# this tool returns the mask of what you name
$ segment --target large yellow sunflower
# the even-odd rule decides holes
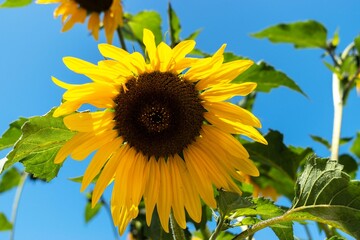
[[[191,40],[181,42],[172,49],[164,42],[156,46],[153,33],[145,28],[143,40],[149,59],[148,63],[139,52],[130,53],[108,44],[99,44],[100,53],[108,60],[99,61],[97,65],[75,58],[69,57],[64,58],[65,65],[74,72],[86,75],[92,82],[80,85],[71,85],[52,78],[58,86],[67,89],[63,96],[64,101],[54,113],[54,116],[66,115],[63,121],[68,128],[78,133],[60,149],[54,162],[61,163],[69,155],[76,160],[83,160],[93,151],[97,150],[84,175],[81,188],[82,192],[99,174],[93,193],[92,204],[96,204],[106,187],[113,182],[111,205],[114,224],[118,227],[121,235],[130,221],[138,215],[138,204],[144,199],[146,211],[146,222],[150,224],[155,205],[163,228],[166,232],[171,211],[180,227],[186,228],[185,209],[193,220],[199,222],[201,218],[201,199],[210,207],[215,208],[214,187],[241,193],[233,179],[243,180],[239,172],[256,177],[259,173],[245,149],[231,134],[241,134],[265,144],[265,140],[254,127],[261,127],[260,121],[251,113],[229,102],[223,102],[237,95],[244,96],[253,91],[256,83],[231,84],[233,79],[254,64],[249,60],[237,60],[223,64],[225,44],[211,57],[200,59],[185,57],[194,48],[195,42]],[[84,104],[90,104],[96,107],[99,111],[75,112]]]
[[[123,12],[121,2],[120,0],[37,0],[37,4],[44,4],[59,3],[60,5],[54,12],[54,17],[58,17],[62,15],[62,20],[63,26],[62,30],[63,32],[67,31],[71,29],[75,23],[84,23],[87,16],[89,15],[88,28],[91,32],[95,39],[98,40],[100,26],[104,26],[106,38],[108,43],[112,43],[113,36],[118,26],[123,24]],[[103,21],[100,20],[100,15],[103,14]]]

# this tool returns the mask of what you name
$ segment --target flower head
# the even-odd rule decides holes
[[[91,32],[94,38],[98,41],[100,25],[104,27],[106,36],[107,42],[111,43],[113,38],[114,33],[119,25],[123,24],[123,20],[122,16],[123,14],[121,2],[120,0],[37,0],[37,4],[43,4],[58,3],[61,5],[55,9],[54,13],[54,17],[58,17],[62,15],[62,20],[63,26],[62,31],[67,31],[71,29],[75,23],[84,23],[87,16],[89,16],[88,24],[88,28]],[[100,15],[104,14],[103,15],[103,21],[100,20]]]
[[[195,42],[191,40],[181,42],[172,49],[163,42],[156,46],[153,33],[145,28],[143,40],[149,59],[148,63],[139,52],[130,53],[108,44],[99,44],[99,50],[106,59],[95,65],[76,58],[64,57],[64,62],[68,68],[91,79],[90,83],[79,85],[71,85],[52,78],[56,84],[67,90],[63,96],[64,101],[54,113],[54,116],[66,115],[63,121],[68,128],[78,133],[60,149],[54,162],[61,163],[68,155],[77,160],[83,160],[92,152],[97,150],[84,175],[81,188],[83,191],[98,174],[91,203],[96,204],[106,187],[113,181],[111,206],[114,223],[122,234],[131,219],[138,215],[138,206],[142,198],[145,203],[147,224],[150,224],[155,205],[163,228],[168,231],[169,216],[172,210],[175,219],[182,228],[186,228],[185,209],[193,220],[199,222],[201,218],[201,199],[211,207],[216,207],[214,187],[241,193],[233,179],[244,180],[240,173],[256,176],[260,173],[251,160],[247,151],[231,134],[242,134],[266,145],[266,141],[255,128],[261,127],[260,121],[251,113],[229,102],[223,102],[237,95],[244,96],[253,91],[256,83],[231,84],[233,79],[254,64],[249,60],[237,60],[223,64],[225,44],[211,57],[200,59],[186,57],[194,48]],[[91,104],[100,110],[91,112],[76,112],[84,104]]]

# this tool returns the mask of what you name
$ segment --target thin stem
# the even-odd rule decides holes
[[[11,221],[13,225],[12,229],[10,233],[10,240],[12,240],[14,239],[15,227],[17,215],[17,213],[19,206],[20,201],[24,186],[28,173],[24,172],[23,172],[18,186],[16,192],[13,204],[11,219]]]
[[[110,221],[112,228],[115,239],[117,240],[119,239],[119,235],[116,228],[113,223],[112,218],[112,216],[109,204],[107,203],[103,197],[101,197],[101,202],[103,205],[106,211],[107,212],[110,219]]]
[[[123,34],[122,35],[122,31],[120,25],[117,29],[117,32],[121,46],[121,48],[125,50],[126,52],[127,50]]]
[[[179,226],[174,217],[173,213],[171,213],[170,216],[170,224],[172,232],[173,238],[175,240],[185,240],[185,235],[183,229]]]
[[[332,78],[333,82],[333,98],[334,110],[333,131],[332,139],[331,152],[331,159],[336,160],[338,160],[339,151],[340,137],[342,120],[343,106],[343,89],[341,85],[341,83],[336,74],[333,74]]]
[[[221,231],[224,223],[225,218],[224,220],[224,218],[220,216],[220,218],[219,216],[220,220],[216,227],[215,231],[214,232],[209,239],[210,240],[215,240]]]
[[[254,225],[233,238],[232,240],[236,240],[245,239],[250,236],[251,236],[255,235],[253,234],[260,230],[267,227],[281,222],[288,221],[285,214],[281,216],[276,217],[266,220],[262,221]]]

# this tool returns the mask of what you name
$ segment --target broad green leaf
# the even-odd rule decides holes
[[[28,119],[24,118],[19,118],[19,119],[11,123],[9,129],[4,133],[0,139],[0,150],[7,148],[12,147],[19,138],[20,138],[21,134],[21,128],[23,125]]]
[[[95,208],[92,208],[91,203],[91,193],[87,194],[87,203],[85,207],[85,214],[84,212],[85,218],[85,222],[87,223],[91,220],[98,214],[101,209],[103,205],[101,202],[97,203],[94,207]]]
[[[234,83],[251,82],[256,82],[257,86],[256,91],[266,92],[270,92],[274,88],[280,87],[282,86],[287,87],[302,94],[306,97],[306,95],[296,83],[284,73],[275,69],[271,66],[264,62],[261,62],[257,64],[253,64],[250,68],[233,80]]]
[[[322,144],[323,145],[327,148],[329,149],[331,148],[331,144],[325,139],[321,137],[313,135],[310,135],[311,138],[315,141]]]
[[[135,40],[136,41],[142,46],[143,46],[143,29],[146,28],[150,30],[154,33],[156,43],[159,44],[163,39],[162,40],[161,21],[161,17],[159,13],[155,11],[142,11],[135,15],[127,14],[129,13],[125,14],[125,19],[126,17],[127,21],[124,27],[125,33],[125,37],[131,40]]]
[[[175,46],[180,40],[180,36],[181,28],[180,21],[176,13],[172,7],[170,1],[168,4],[168,13],[170,25],[170,35],[172,46]]]
[[[353,236],[358,239],[360,238],[360,230],[359,226],[360,220],[360,181],[351,181],[349,176],[341,170],[344,167],[334,160],[323,159],[311,157],[308,161],[303,172],[297,181],[296,188],[296,195],[294,199],[292,208],[283,217],[290,220],[312,220],[331,225]]]
[[[353,146],[352,144],[350,151],[351,149],[351,152],[357,156],[359,159],[360,157],[360,132],[358,132],[356,138],[353,143]]]
[[[22,135],[20,140],[15,144],[14,148],[7,156],[8,160],[5,164],[4,169],[8,168],[17,162],[21,162],[25,167],[25,171],[39,178],[49,181],[56,176],[61,166],[60,164],[54,164],[55,157],[60,148],[70,139],[75,135],[75,133],[67,129],[63,122],[63,118],[61,117],[55,118],[52,116],[53,110],[43,116],[31,117],[24,125],[22,128]]]
[[[12,229],[12,223],[7,220],[6,216],[2,213],[0,213],[0,231],[7,231]]]
[[[310,148],[303,149],[285,145],[283,141],[283,136],[279,131],[270,130],[268,134],[266,134],[265,138],[268,142],[267,146],[256,142],[250,143],[244,143],[244,147],[248,150],[250,157],[254,162],[259,164],[260,177],[254,178],[254,181],[261,186],[265,187],[268,186],[275,188],[278,193],[286,196],[290,199],[293,199],[294,195],[294,186],[297,176],[297,171],[304,160],[312,151]]]
[[[291,23],[286,24],[284,23],[269,27],[259,32],[252,34],[253,37],[260,38],[268,38],[271,42],[278,43],[289,43],[294,44],[294,48],[320,48],[327,49],[327,31],[325,27],[321,23],[311,20],[308,21]]]
[[[32,0],[4,0],[6,1],[1,4],[0,3],[0,8],[8,8],[23,7],[28,5],[32,3]]]
[[[348,240],[344,237],[340,236],[332,236],[332,237],[325,239],[328,240]]]
[[[11,168],[3,174],[1,179],[0,180],[0,193],[7,191],[17,186],[18,186],[19,183],[21,178],[21,173],[14,167],[12,168]]]
[[[234,192],[230,192],[219,190],[219,194],[216,198],[218,204],[218,210],[221,215],[221,216],[225,217],[227,216],[235,210],[245,208],[255,207],[255,205],[247,198],[243,197],[239,194]]]
[[[276,206],[273,202],[268,199],[262,198],[258,198],[254,200],[255,207],[242,209],[237,210],[231,217],[236,220],[238,217],[245,216],[250,217],[248,216],[260,216],[262,220],[264,220],[272,218],[283,215],[286,211]],[[270,226],[279,239],[284,239],[289,240],[294,239],[293,234],[293,227],[291,222],[282,222],[284,223],[279,223],[275,225]],[[244,221],[242,219],[241,224],[249,223],[254,224],[260,222],[260,220],[254,220],[249,222],[249,218]]]

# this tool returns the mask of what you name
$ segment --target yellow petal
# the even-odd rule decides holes
[[[169,169],[168,164],[166,163],[164,158],[159,158],[158,161],[159,166],[160,170],[160,183],[159,196],[157,204],[157,209],[160,221],[163,228],[165,232],[169,233],[169,219],[171,208],[172,199],[172,195],[171,192],[173,191],[171,187],[171,181]]]
[[[94,207],[100,198],[105,189],[111,181],[113,178],[119,164],[119,160],[124,156],[128,149],[127,145],[122,146],[124,147],[119,148],[117,152],[110,157],[110,158],[103,169],[97,181],[93,192],[92,199],[92,207]]]
[[[157,49],[156,51],[155,37],[153,33],[149,30],[148,29],[144,29],[143,32],[143,42],[146,48],[146,51],[150,60],[150,62],[154,65],[156,65],[156,55]]]
[[[121,138],[116,138],[115,140],[106,144],[100,148],[99,149],[92,159],[86,170],[84,175],[83,178],[81,186],[81,191],[84,191],[95,177],[97,176],[107,161],[118,148],[120,148],[122,143],[123,143],[123,139]]]
[[[232,61],[227,63],[221,64],[223,65],[215,70],[212,75],[210,75],[206,78],[201,79],[201,81],[196,85],[197,89],[198,89],[202,90],[214,85],[221,83],[228,83],[230,82],[236,77],[240,74],[248,69],[253,63],[253,61],[249,60],[235,60],[237,61]]]
[[[114,114],[113,112],[107,111],[100,111],[98,112],[87,112],[77,113],[64,117],[64,122],[67,128],[74,131],[83,132],[93,132],[100,128],[102,128],[106,127],[109,129],[113,129],[113,126],[107,126],[113,122]]]
[[[100,52],[104,57],[116,60],[120,62],[124,60],[124,58],[127,58],[130,54],[126,51],[122,49],[112,45],[108,44],[99,44],[98,47]]]
[[[80,144],[72,151],[71,156],[74,160],[81,160],[85,159],[88,155],[97,149],[101,147],[107,143],[113,141],[118,135],[117,131],[111,130],[110,131],[106,131],[96,136],[93,136],[86,140],[82,143]]]
[[[95,12],[92,12],[90,15],[88,22],[88,28],[91,32],[93,36],[97,41],[99,37],[100,19],[99,13]]]
[[[202,104],[208,111],[221,118],[227,119],[233,122],[238,122],[242,124],[249,125],[254,127],[261,128],[261,124],[259,120],[250,112],[240,107],[228,102],[203,102]]]
[[[186,209],[189,214],[189,216],[196,222],[201,222],[202,208],[199,195],[199,194],[196,189],[194,182],[192,180],[188,170],[186,166],[185,165],[184,161],[180,156],[176,154],[174,157],[174,162],[179,170],[179,171],[182,181],[184,189],[184,204]]]
[[[150,225],[153,212],[156,203],[158,199],[160,186],[160,173],[159,166],[154,157],[151,157],[146,166],[144,175],[148,177],[148,180],[146,181],[146,185],[144,193],[144,199],[146,211],[146,221],[148,226]]]
[[[193,183],[195,183],[197,190],[199,193],[201,197],[205,202],[208,205],[213,208],[217,207],[216,206],[216,202],[214,198],[214,194],[211,181],[209,179],[207,173],[203,171],[202,167],[198,165],[197,158],[197,156],[193,154],[193,152],[188,149],[186,149],[182,152],[184,153],[185,161],[186,165],[188,169]]]
[[[224,101],[229,99],[235,96],[245,96],[252,92],[256,87],[258,85],[255,83],[247,82],[249,83],[235,84],[221,84],[217,85],[210,89],[203,92],[201,95],[204,100],[212,101]]]
[[[217,126],[219,128],[228,133],[235,134],[239,134],[244,135],[258,142],[265,144],[267,144],[266,140],[255,128],[238,122],[234,122],[230,120],[217,116],[210,112],[205,112],[204,115],[205,119],[213,125]]]
[[[173,58],[177,64],[180,60],[184,59],[186,55],[190,53],[194,48],[196,44],[196,42],[192,40],[184,40],[186,41],[182,41],[176,45],[173,49]]]
[[[63,145],[57,154],[54,161],[56,165],[57,164],[62,163],[71,152],[80,144],[88,139],[93,134],[89,133],[77,133],[77,134]]]
[[[184,194],[185,196],[184,188],[179,170],[175,162],[175,158],[179,156],[177,155],[173,156],[175,157],[169,157],[168,160],[168,165],[169,167],[172,185],[172,190],[173,196],[172,207],[174,216],[176,221],[181,228],[185,229],[186,227],[185,209],[184,206]]]
[[[153,70],[158,70],[161,72],[165,72],[171,70],[175,65],[174,59],[172,57],[172,50],[166,43],[162,42],[158,45],[157,50],[157,54],[159,62],[159,69],[155,69]]]

